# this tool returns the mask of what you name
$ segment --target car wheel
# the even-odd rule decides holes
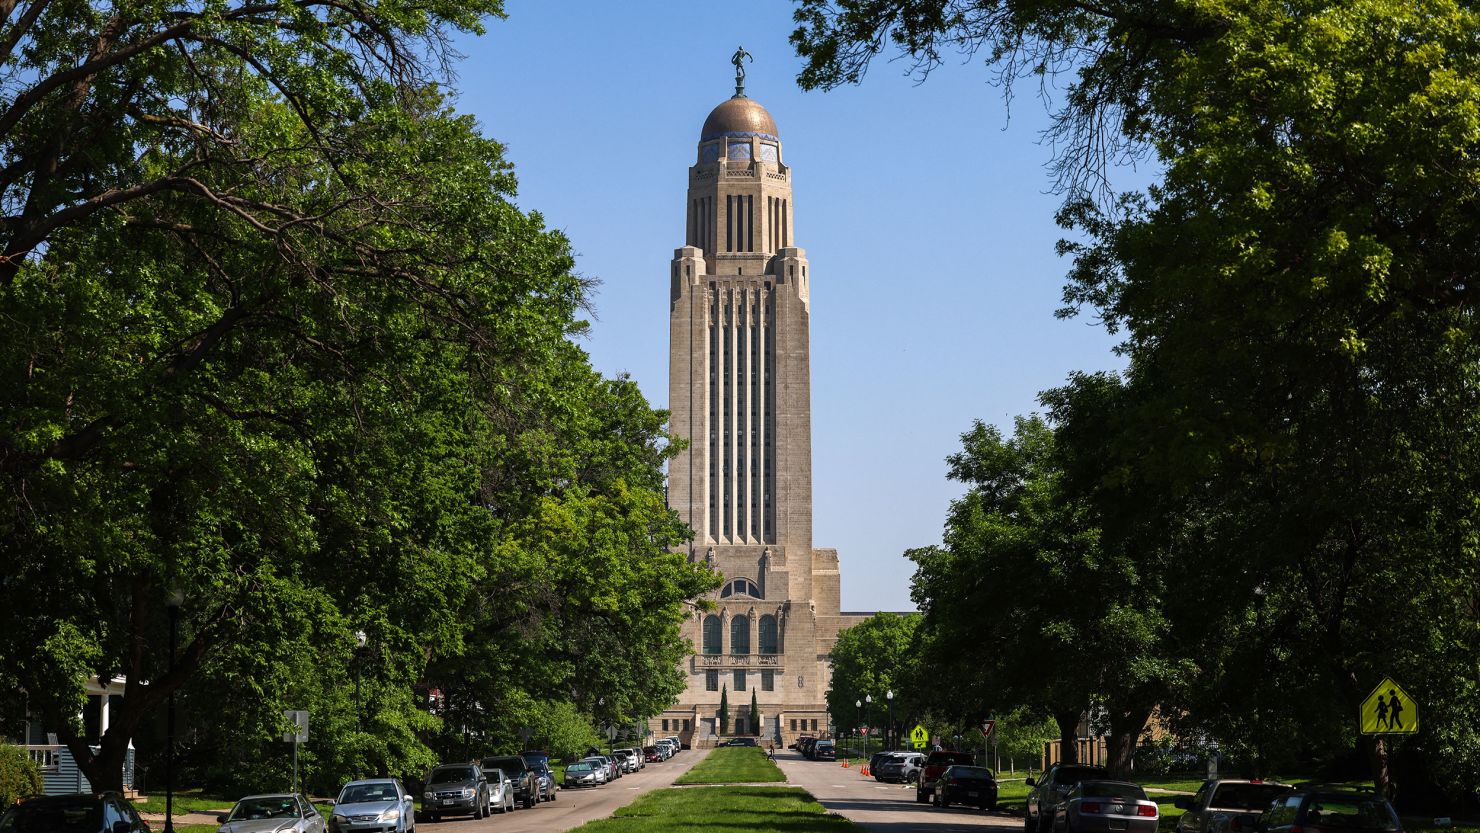
[[[921,789],[917,788],[916,793],[916,799],[915,799],[917,803],[926,803],[928,797],[926,793]]]
[[[524,807],[526,809],[531,809],[535,806],[537,799],[537,793],[532,793],[526,796]]]
[[[998,803],[996,800],[992,800],[985,805],[984,809],[989,810],[995,811],[997,809]]]
[[[938,791],[939,797],[939,807],[942,809],[948,809],[951,805],[947,794],[943,791]]]
[[[439,821],[437,814],[433,813],[429,813],[426,820],[432,823],[435,823]]]
[[[1035,827],[1035,822],[1025,807],[1024,816],[1024,833],[1034,833]]]

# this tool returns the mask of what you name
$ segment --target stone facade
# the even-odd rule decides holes
[[[686,660],[687,689],[672,708],[651,720],[654,732],[700,743],[717,732],[721,691],[728,691],[731,734],[755,734],[747,720],[752,692],[758,696],[762,739],[788,743],[798,734],[828,731],[825,699],[831,672],[828,654],[840,630],[867,617],[840,613],[840,577],[837,551],[812,547],[809,266],[804,250],[793,245],[792,179],[772,116],[743,92],[717,106],[705,122],[688,180],[686,245],[676,250],[670,270],[670,403],[672,432],[690,442],[669,467],[669,503],[696,532],[689,558],[709,562],[727,580],[708,611],[696,610],[684,632],[699,652]]]

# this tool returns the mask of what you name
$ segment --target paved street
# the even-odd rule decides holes
[[[943,810],[914,802],[914,787],[880,783],[860,775],[857,768],[844,769],[837,762],[813,762],[790,750],[777,753],[777,761],[791,784],[806,788],[827,808],[872,831],[938,833],[959,833],[992,830],[1002,833],[1022,831],[1022,819],[999,811],[984,813],[975,809],[955,808]]]
[[[602,787],[559,790],[557,801],[542,803],[531,809],[519,809],[507,814],[495,814],[482,821],[457,816],[441,822],[418,822],[418,833],[556,833],[574,828],[591,820],[607,817],[645,792],[671,785],[674,780],[704,757],[707,752],[687,750],[664,763],[649,763],[645,769]]]

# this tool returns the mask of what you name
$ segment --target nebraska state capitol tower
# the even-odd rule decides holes
[[[719,730],[718,711],[722,689],[728,689],[730,734],[753,734],[787,743],[796,735],[828,729],[825,695],[830,679],[829,653],[841,629],[861,621],[866,614],[840,614],[840,576],[836,550],[813,548],[810,422],[809,269],[804,250],[795,246],[791,167],[786,165],[776,123],[764,107],[744,95],[743,73],[737,73],[736,95],[717,106],[705,120],[688,180],[685,246],[676,250],[670,271],[670,430],[690,443],[668,466],[669,503],[696,532],[689,557],[707,561],[726,578],[711,612],[696,612],[683,629],[699,652],[686,661],[687,687],[675,706],[652,720],[653,731],[701,744]],[[758,698],[761,727],[748,724],[752,691]]]

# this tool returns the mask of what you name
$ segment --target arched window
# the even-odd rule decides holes
[[[722,635],[722,628],[720,617],[716,615],[709,615],[703,621],[703,653],[707,655],[719,655],[722,651],[721,639]]]
[[[779,654],[779,637],[776,617],[768,614],[760,617],[758,626],[759,654]]]
[[[750,623],[748,617],[743,615],[736,615],[731,621],[731,646],[730,653],[735,654],[750,654],[750,636],[749,627]]]
[[[727,583],[721,590],[720,597],[725,598],[738,595],[751,597],[759,599],[763,597],[759,587],[755,581],[747,578],[736,578]]]

